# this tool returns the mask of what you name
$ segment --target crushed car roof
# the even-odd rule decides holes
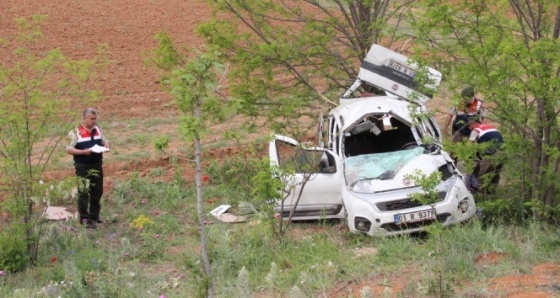
[[[343,130],[350,126],[358,120],[363,120],[364,116],[370,114],[386,114],[391,113],[398,116],[409,124],[412,123],[409,108],[410,102],[405,101],[392,96],[377,96],[373,97],[367,97],[352,99],[351,103],[339,106],[331,110],[329,114],[339,117],[340,115],[344,115],[344,120],[345,122],[342,127]]]
[[[391,94],[394,94],[404,99],[423,104],[432,98],[432,94],[440,83],[442,78],[442,73],[428,66],[421,67],[418,63],[411,60],[407,57],[399,53],[376,44],[373,44],[367,54],[361,65],[357,80],[346,92],[342,97],[346,98],[364,82],[374,86]],[[426,80],[422,82],[424,88],[419,88],[420,83],[417,79],[417,75],[421,70],[426,72]]]

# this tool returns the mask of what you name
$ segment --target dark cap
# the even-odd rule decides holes
[[[467,87],[462,90],[461,95],[462,98],[469,97],[474,97],[475,92],[473,87]]]

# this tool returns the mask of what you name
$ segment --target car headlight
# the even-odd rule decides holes
[[[374,190],[370,181],[371,180],[362,180],[358,181],[352,185],[351,189],[353,192],[362,193],[374,193]]]
[[[441,174],[441,181],[444,181],[452,177],[454,173],[454,169],[452,164],[450,163],[446,163],[438,168],[438,170]]]
[[[372,223],[368,219],[361,217],[355,217],[354,220],[354,226],[356,230],[362,231],[366,232],[370,230]]]
[[[462,213],[466,213],[469,209],[469,202],[467,200],[463,200],[459,202],[458,207],[458,211],[459,209]]]

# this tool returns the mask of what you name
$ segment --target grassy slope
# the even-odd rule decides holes
[[[543,263],[553,267],[549,273],[540,279],[531,290],[559,294],[557,284],[560,267],[556,262],[560,257],[560,236],[554,229],[536,225],[522,227],[502,225],[483,225],[480,220],[445,230],[437,236],[420,237],[371,238],[349,234],[342,223],[310,223],[294,225],[282,246],[271,234],[267,217],[256,215],[246,224],[223,224],[210,217],[206,226],[217,297],[367,297],[369,290],[374,296],[392,294],[412,297],[445,295],[487,297],[506,296],[515,288],[498,286],[495,279],[501,276],[525,274],[525,280],[531,277],[533,266]],[[195,297],[203,295],[204,280],[200,263],[194,187],[184,181],[158,182],[158,172],[143,179],[133,176],[130,180],[117,182],[104,202],[103,213],[110,222],[102,225],[96,230],[85,230],[74,221],[46,223],[41,244],[39,266],[28,271],[0,276],[0,297],[160,297]],[[207,212],[220,203],[235,206],[245,199],[244,194],[224,187],[211,180],[204,187]]]

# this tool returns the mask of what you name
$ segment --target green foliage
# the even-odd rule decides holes
[[[339,96],[357,76],[357,67],[373,43],[383,42],[389,47],[401,43],[402,23],[398,21],[410,7],[410,3],[403,1],[387,1],[375,6],[371,1],[342,1],[338,0],[314,1],[287,4],[264,0],[240,1],[220,0],[212,2],[216,10],[214,19],[198,27],[197,32],[205,38],[209,46],[222,52],[230,63],[229,84],[238,111],[251,116],[264,116],[268,120],[266,124],[272,130],[282,132],[286,130],[285,124],[306,115],[314,114],[337,105]],[[312,125],[308,123],[300,123],[301,126]]]
[[[0,232],[0,270],[7,272],[15,272],[23,270],[28,262],[29,257],[26,250],[25,232],[18,224],[13,224],[9,226],[5,226]]]
[[[343,283],[369,284],[373,279],[392,290],[396,271],[411,277],[403,284],[406,288],[392,295],[423,296],[462,295],[475,289],[488,295],[497,294],[485,285],[497,277],[528,271],[533,264],[554,263],[560,256],[560,238],[555,227],[533,222],[524,225],[487,223],[476,220],[444,229],[437,235],[376,238],[350,234],[339,226],[314,223],[296,223],[280,246],[266,221],[257,216],[242,224],[228,224],[217,221],[206,226],[209,254],[215,279],[215,295],[237,297],[240,292],[267,295],[289,296],[299,292],[299,297],[328,296]],[[40,235],[40,250],[37,266],[32,270],[25,270],[0,276],[0,297],[33,297],[54,295],[64,297],[135,297],[149,295],[173,297],[195,297],[205,293],[207,281],[201,268],[196,216],[193,212],[195,187],[177,182],[163,183],[133,176],[130,180],[115,183],[113,190],[105,202],[104,209],[122,214],[122,220],[102,225],[96,230],[88,230],[74,221],[45,223],[44,230]],[[3,229],[0,239],[1,248],[0,255],[17,243],[21,243],[21,250],[25,255],[24,239],[13,230]],[[142,231],[131,228],[129,224],[142,214],[155,223]],[[502,260],[490,266],[478,265],[476,260],[488,253],[497,253],[502,256]],[[222,189],[221,197],[226,198],[238,192],[213,179],[210,188]],[[459,281],[470,280],[473,286]],[[180,201],[183,203],[171,203],[162,201]],[[213,207],[206,206],[205,213]]]
[[[422,255],[426,253],[426,248],[420,245],[416,246],[415,239],[406,235],[395,237],[381,240],[376,243],[377,253],[375,257],[376,264],[392,267],[392,268],[402,266],[418,258]]]
[[[478,144],[471,142],[461,142],[453,143],[447,140],[443,143],[447,151],[451,153],[456,160],[461,161],[461,165],[464,167],[461,170],[465,173],[471,173],[474,168],[475,164],[475,159],[477,158],[476,154],[478,149]]]
[[[231,204],[235,205],[245,201],[249,201],[255,205],[258,209],[265,209],[269,206],[270,200],[278,196],[277,190],[281,188],[280,181],[273,177],[269,161],[267,158],[261,158],[262,144],[249,144],[247,152],[242,156],[234,156],[226,160],[219,164],[215,162],[211,163],[205,170],[217,184],[226,185],[229,193],[231,193],[229,199]]]
[[[427,294],[442,297],[451,297],[453,293],[452,288],[453,280],[450,280],[444,272],[443,250],[445,250],[445,245],[442,245],[442,241],[443,225],[438,221],[433,222],[424,230],[436,241],[433,253],[434,261],[427,264],[428,269],[433,276],[427,282]],[[428,205],[436,203],[441,200],[435,188],[441,183],[441,172],[434,172],[427,176],[418,169],[413,174],[405,176],[412,181],[422,189],[423,193],[416,193],[412,194],[412,199],[417,201],[424,205]]]
[[[308,231],[303,226],[301,231],[307,236],[299,239],[290,239],[281,250],[277,246],[276,241],[268,228],[268,223],[257,221],[254,225],[236,228],[218,227],[209,230],[209,234],[216,242],[212,246],[212,258],[216,261],[215,268],[222,268],[216,271],[218,280],[224,280],[226,274],[235,278],[230,282],[221,282],[222,295],[236,295],[241,290],[247,292],[254,292],[262,287],[266,287],[272,292],[283,292],[296,284],[304,287],[305,291],[309,295],[331,283],[346,272],[351,272],[354,264],[346,264],[342,261],[345,257],[331,237],[313,234],[313,226]],[[239,279],[242,271],[247,278]]]
[[[27,297],[71,297],[123,296],[130,297],[153,293],[158,295],[166,291],[177,290],[184,286],[180,276],[171,276],[165,273],[161,273],[153,275],[137,262],[148,264],[160,261],[167,251],[166,241],[163,235],[141,232],[133,234],[131,238],[119,237],[120,231],[111,230],[111,237],[104,237],[102,233],[91,233],[73,221],[64,223],[52,223],[42,235],[41,245],[49,247],[49,251],[43,251],[41,257],[44,261],[35,273],[30,274],[34,281],[27,286],[35,289],[34,293]],[[15,293],[26,289],[16,288],[10,289]]]
[[[260,207],[264,207],[263,204],[270,204],[271,200],[280,199],[278,192],[279,189],[282,189],[283,185],[282,181],[273,175],[271,174],[274,172],[274,168],[270,166],[270,161],[266,158],[261,160],[257,165],[255,173],[250,180],[252,186],[251,192],[253,199]]]
[[[423,205],[429,205],[437,202],[442,199],[438,197],[438,193],[436,190],[437,185],[441,184],[441,173],[438,171],[434,172],[429,175],[424,174],[421,170],[416,170],[411,174],[404,177],[409,179],[422,189],[423,193],[417,193],[411,194],[413,200],[420,202]]]
[[[122,208],[129,204],[137,206],[148,206],[152,208],[158,208],[162,209],[169,208],[172,210],[182,210],[192,206],[196,201],[188,198],[193,196],[193,189],[188,189],[184,188],[181,181],[176,181],[173,183],[158,181],[151,183],[147,183],[147,180],[139,177],[136,172],[129,180],[115,184],[112,193],[114,202]]]
[[[165,235],[157,233],[152,233],[144,231],[141,235],[142,243],[142,248],[140,254],[140,256],[144,258],[147,262],[157,262],[165,256],[167,248],[165,242]]]
[[[167,148],[169,144],[169,140],[168,137],[164,136],[158,136],[153,139],[154,146],[158,151],[162,151]]]
[[[170,91],[179,109],[183,115],[180,120],[180,129],[188,142],[197,138],[203,137],[206,129],[206,121],[209,119],[223,121],[224,115],[219,102],[215,95],[216,90],[220,87],[215,77],[224,71],[224,67],[219,62],[220,56],[217,52],[211,53],[197,53],[196,58],[188,60],[184,57],[185,53],[180,53],[173,45],[171,39],[167,34],[159,33],[156,37],[158,40],[158,47],[153,54],[163,66],[162,68],[168,71],[166,81],[166,85],[170,87]],[[200,105],[200,112],[195,116],[195,106]]]
[[[560,65],[558,41],[559,24],[555,21],[558,17],[557,3],[553,1],[525,2],[498,1],[490,5],[484,1],[465,1],[451,3],[444,1],[420,1],[418,9],[425,13],[411,15],[409,20],[414,29],[416,46],[423,46],[418,52],[423,59],[434,62],[444,74],[446,87],[451,90],[460,90],[465,86],[473,86],[478,96],[482,96],[489,111],[489,121],[499,124],[499,128],[505,138],[505,145],[501,149],[508,158],[506,164],[513,178],[503,189],[515,189],[516,196],[505,204],[527,209],[520,214],[532,214],[543,220],[555,220],[558,216],[557,209],[560,187],[557,177],[560,170],[557,166],[560,159],[558,144],[560,137],[557,108],[557,85],[560,81],[558,69]],[[520,195],[523,204],[516,203]]]
[[[496,277],[506,274],[524,272],[534,263],[558,261],[560,240],[556,227],[534,222],[517,225],[500,225],[495,221],[482,223],[477,220],[445,229],[435,226],[426,239],[409,236],[373,239],[362,236],[346,235],[348,231],[315,224],[302,224],[279,245],[267,222],[256,216],[247,224],[229,225],[218,222],[201,228],[207,230],[209,254],[216,279],[216,296],[235,296],[259,293],[290,297],[328,296],[336,284],[362,284],[372,279],[389,281],[400,271],[411,277],[405,296],[434,296],[460,295],[462,288],[491,291],[486,285]],[[132,179],[116,184],[105,208],[121,213],[124,220],[95,231],[88,231],[74,222],[48,223],[45,232],[37,235],[41,245],[50,249],[41,251],[37,271],[25,271],[11,275],[7,284],[0,275],[0,296],[13,297],[53,296],[70,297],[129,297],[165,295],[169,297],[201,296],[211,283],[200,267],[200,249],[196,244],[199,237],[193,209],[196,190],[180,177],[170,182],[152,182],[133,174]],[[301,115],[299,107],[309,105],[315,99],[300,82],[292,86],[279,84],[273,78],[293,64],[284,63],[298,46],[316,56],[297,56],[302,65],[316,57],[326,57],[320,62],[332,62],[323,50],[336,47],[313,47],[317,35],[281,38],[288,30],[270,26],[263,33],[279,34],[275,42],[259,43],[245,36],[234,40],[232,35],[206,34],[223,45],[229,44],[237,63],[249,65],[234,72],[240,81],[248,78],[247,84],[231,88],[241,95],[230,102],[237,108],[256,115],[258,104],[281,100],[283,108],[269,110],[271,118],[285,119]],[[267,208],[267,200],[274,197],[279,185],[272,177],[268,161],[255,155],[245,160],[237,159],[205,169],[213,180],[204,186],[207,196],[240,203],[250,198],[260,210]],[[211,76],[209,56],[205,56],[183,69],[169,73],[168,80],[184,116],[184,134],[189,140],[205,135],[208,119],[223,119],[217,98],[209,94],[217,84]],[[516,131],[517,123],[503,117],[503,126],[509,137],[504,153],[513,154],[507,170],[524,175],[510,175],[508,182],[523,189],[494,202],[493,212],[513,201],[542,214],[553,216],[554,210],[532,187],[531,162],[536,156],[531,148],[543,148],[545,161],[553,161],[558,154],[550,144],[535,143],[530,130]],[[6,252],[7,257],[0,258],[0,270],[15,271],[22,268],[20,254],[26,247],[25,234],[0,231],[0,255]],[[456,71],[457,84],[466,83],[467,77],[489,91],[494,78],[503,76],[508,70],[522,78],[526,75],[509,68],[510,63],[503,63],[486,73],[470,64]],[[491,34],[491,28],[461,26],[462,30],[478,34],[474,41],[466,40],[473,53],[462,58],[494,53],[503,45],[497,42],[499,35]],[[170,70],[187,64],[164,35],[159,65]],[[255,1],[246,4],[257,17],[256,21],[266,20],[265,8],[279,13],[284,8]],[[433,21],[453,17],[454,6],[433,2]],[[503,253],[504,259],[493,266],[476,266],[476,257],[493,252]],[[546,133],[545,125],[555,123],[528,113],[519,113],[525,117],[528,129],[536,127]],[[418,174],[412,176],[426,190],[433,190],[438,177]],[[128,224],[141,216],[149,217],[155,224],[141,231],[131,229]],[[552,43],[536,45],[533,58],[556,54]],[[480,2],[455,4],[464,11],[485,12]],[[514,115],[519,105],[512,101],[501,101],[502,105],[494,113],[500,115],[502,107]],[[555,172],[551,170],[541,177],[538,186],[554,185]],[[303,22],[303,33],[320,32],[319,23]],[[509,56],[518,58],[528,51],[512,45]],[[291,129],[294,125],[275,122],[272,126],[279,129]],[[519,100],[522,89],[513,81],[514,96]],[[338,19],[328,19],[326,28],[337,28]],[[536,74],[539,66],[526,62],[527,70]],[[491,40],[484,49],[476,44],[488,36]],[[381,21],[375,23],[358,23],[373,28],[386,24]],[[538,79],[527,83],[532,90],[538,90]],[[249,50],[236,52],[239,48],[234,46],[238,40]],[[160,139],[154,143],[162,148],[167,147],[167,140]],[[205,113],[199,118],[192,108],[199,106]],[[359,255],[360,248],[375,251],[369,255]],[[554,130],[542,140],[556,140]],[[505,92],[496,89],[498,98],[505,99]],[[298,7],[285,11],[298,15],[300,11]],[[328,32],[327,39],[319,41],[325,44],[335,34]],[[486,74],[487,82],[472,74]],[[42,193],[48,189],[38,185],[35,191]],[[227,7],[233,3],[221,1],[217,4]],[[459,282],[466,279],[472,281],[473,286]],[[310,82],[313,71],[303,77]],[[534,112],[531,101],[525,109]],[[440,26],[444,34],[450,27]],[[464,150],[465,157],[475,152]],[[200,205],[206,213],[210,206]],[[290,95],[272,96],[290,91]],[[362,2],[366,9],[372,2]],[[479,65],[493,62],[490,58]],[[547,115],[546,102],[542,107]],[[330,5],[337,2],[322,1]],[[295,48],[286,47],[291,42]],[[197,76],[205,83],[197,82]]]
[[[206,240],[204,223],[202,182],[201,139],[206,135],[209,120],[221,122],[225,120],[224,104],[219,101],[220,81],[223,76],[224,68],[220,61],[220,53],[216,51],[203,53],[197,52],[195,57],[188,58],[186,53],[178,51],[173,45],[171,38],[166,33],[161,33],[156,36],[158,40],[158,48],[152,51],[155,61],[159,61],[161,65],[155,64],[161,69],[165,71],[163,78],[181,114],[179,129],[185,141],[194,143],[195,147],[196,178],[197,188],[197,214],[199,225],[200,242],[202,249],[202,257],[205,274],[204,279],[208,281],[206,285],[208,293],[212,292],[213,285],[212,281],[211,266],[206,247]]]
[[[15,19],[19,30],[17,37],[9,37],[11,41],[1,45],[9,54],[0,65],[0,110],[3,116],[0,120],[0,139],[4,140],[0,145],[0,161],[2,172],[0,184],[11,202],[9,211],[14,218],[22,218],[25,231],[25,241],[30,264],[35,263],[37,254],[36,246],[39,218],[33,211],[40,198],[44,198],[44,188],[39,184],[40,176],[47,167],[59,144],[67,134],[78,113],[72,110],[77,104],[97,98],[98,94],[93,85],[97,67],[101,65],[104,48],[100,49],[100,56],[91,60],[72,60],[64,56],[58,48],[39,52],[33,50],[42,37],[40,26],[45,16],[32,16],[34,17]]]
[[[37,187],[37,194],[43,194],[42,200],[53,206],[60,205],[70,204],[74,202],[73,197],[76,190],[77,180],[75,177],[71,177],[58,181],[54,181],[46,182],[40,181]],[[41,202],[38,201],[38,198],[32,198],[37,206],[41,206]]]

